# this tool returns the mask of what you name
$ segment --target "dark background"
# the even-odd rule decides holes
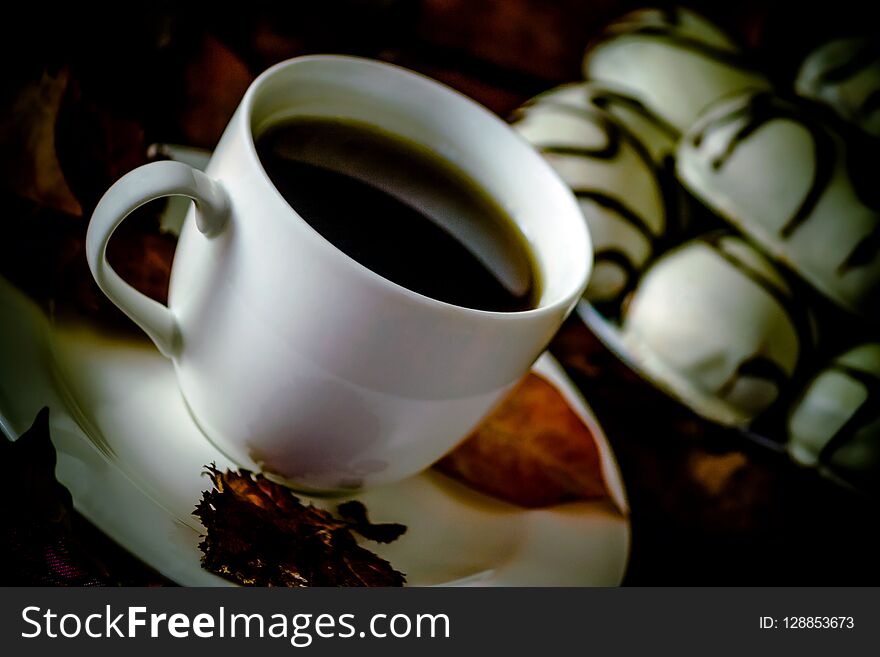
[[[347,53],[377,58],[418,70],[464,92],[504,117],[530,96],[561,83],[579,79],[581,59],[587,43],[613,18],[644,3],[603,0],[336,0],[272,3],[252,1],[244,3],[116,3],[103,8],[26,2],[0,29],[0,197],[7,203],[0,254],[0,271],[42,301],[66,301],[82,311],[119,319],[92,285],[82,253],[86,219],[103,191],[122,174],[146,161],[146,145],[158,141],[212,148],[252,78],[274,62],[307,53]],[[880,582],[879,504],[790,465],[784,456],[751,443],[738,433],[712,427],[644,384],[601,345],[577,319],[571,319],[552,346],[599,416],[620,462],[632,507],[633,548],[625,584],[709,585],[784,584],[875,584]],[[816,3],[685,2],[713,19],[750,48],[756,64],[770,74],[785,93],[804,54],[831,37],[876,31],[876,11],[859,2]],[[167,259],[174,241],[158,233],[148,216],[117,241],[114,266],[161,298],[166,278],[142,262]],[[154,583],[162,580],[119,551],[81,518],[74,518],[74,531],[117,583]]]

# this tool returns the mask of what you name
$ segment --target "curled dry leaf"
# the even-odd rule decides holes
[[[206,535],[200,545],[203,553],[202,566],[208,570],[243,585],[300,587],[313,586],[403,586],[406,577],[372,552],[358,545],[352,532],[353,528],[367,538],[373,534],[381,539],[394,540],[406,529],[399,525],[372,525],[367,521],[366,510],[358,503],[342,505],[349,520],[336,518],[328,512],[310,505],[304,505],[292,491],[257,474],[244,470],[224,473],[209,465],[207,471],[215,489],[205,492],[194,513],[206,527]]]
[[[595,439],[588,428],[553,385],[535,373],[529,373],[513,391],[462,444],[436,464],[436,468],[480,491],[512,503],[531,508],[540,507],[571,501],[602,498],[607,496]]]

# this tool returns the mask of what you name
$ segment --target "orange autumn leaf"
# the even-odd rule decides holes
[[[525,507],[534,508],[572,501],[607,497],[598,450],[590,430],[553,385],[535,373],[529,373],[513,391],[462,444],[436,464],[436,468],[479,491]]]

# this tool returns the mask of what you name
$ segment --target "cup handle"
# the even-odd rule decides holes
[[[209,238],[223,230],[229,215],[229,201],[223,186],[200,171],[180,162],[161,161],[144,165],[128,173],[111,186],[98,203],[89,223],[86,240],[86,251],[89,267],[99,287],[110,300],[146,332],[164,356],[172,358],[177,354],[180,341],[176,320],[170,309],[138,291],[122,279],[110,266],[106,257],[106,249],[113,232],[130,213],[147,202],[166,196],[180,195],[191,198],[196,204],[195,218],[198,229]]]

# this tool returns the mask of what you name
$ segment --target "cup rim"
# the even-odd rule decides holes
[[[468,317],[514,320],[554,313],[563,308],[570,310],[581,297],[589,281],[593,265],[593,248],[591,236],[573,195],[570,195],[573,216],[577,218],[574,230],[580,233],[585,246],[577,284],[548,302],[539,301],[534,307],[515,311],[486,310],[453,304],[420,293],[381,275],[348,255],[310,225],[283,197],[268,175],[256,151],[252,121],[255,99],[267,81],[289,67],[308,63],[333,62],[347,63],[373,70],[384,70],[430,87],[436,92],[454,97],[470,111],[474,111],[505,128],[509,138],[524,143],[548,173],[559,182],[563,191],[568,191],[568,187],[533,147],[498,116],[470,97],[432,78],[398,65],[362,57],[330,54],[316,54],[295,57],[277,63],[266,69],[251,82],[241,102],[242,121],[240,126],[249,155],[257,166],[264,180],[285,204],[302,227],[315,241],[339,256],[360,275],[416,304],[433,309],[456,313]]]

